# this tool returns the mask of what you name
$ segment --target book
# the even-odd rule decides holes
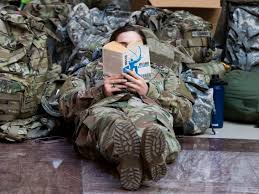
[[[127,70],[129,70],[133,71],[138,75],[142,77],[147,81],[151,78],[151,68],[150,61],[149,48],[141,42],[135,42],[131,43],[126,46],[122,44],[115,41],[113,41],[103,46],[102,52],[103,68],[104,75],[113,75],[120,74],[123,72],[127,72]]]

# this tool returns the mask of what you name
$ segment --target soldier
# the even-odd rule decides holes
[[[108,76],[104,77],[102,63],[92,63],[85,67],[85,72],[77,78],[69,78],[61,89],[60,105],[60,109],[65,118],[77,118],[76,130],[74,135],[76,148],[81,154],[89,159],[96,159],[100,156],[118,165],[118,170],[122,187],[128,190],[134,190],[138,189],[145,178],[151,179],[157,181],[166,175],[166,163],[172,162],[176,157],[180,151],[180,145],[175,136],[173,129],[173,123],[183,123],[191,117],[192,111],[192,103],[180,93],[180,81],[175,75],[173,71],[164,65],[152,65],[152,78],[146,83],[144,79],[130,71],[119,75]],[[135,41],[141,41],[146,44],[144,33],[134,26],[127,25],[116,30],[112,35],[110,41],[116,41],[126,45]]]

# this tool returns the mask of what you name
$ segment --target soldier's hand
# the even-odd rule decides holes
[[[138,93],[140,96],[144,96],[147,95],[148,90],[148,86],[145,80],[141,77],[134,73],[136,72],[132,71],[128,71],[128,73],[123,73],[123,76],[129,81],[124,84],[126,85],[128,90],[134,92]]]
[[[103,88],[104,90],[104,94],[106,97],[111,96],[112,96],[114,92],[118,92],[123,91],[121,90],[127,88],[127,87],[124,83],[128,81],[121,75],[109,75],[104,78],[104,84]]]

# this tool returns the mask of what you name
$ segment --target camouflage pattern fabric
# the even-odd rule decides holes
[[[104,44],[109,38],[112,32],[119,27],[124,26],[129,20],[130,12],[125,12],[119,11],[119,7],[109,7],[105,9],[107,10],[102,11],[97,8],[89,9],[85,4],[81,3],[74,7],[69,20],[67,28],[69,33],[69,36],[73,43],[75,47],[82,49],[94,49],[99,46]]]
[[[121,9],[121,10],[125,10],[129,11],[130,9],[130,5],[128,0],[122,0],[124,1],[116,0],[68,0],[67,2],[72,5],[74,6],[80,3],[84,3],[89,9],[93,8],[97,7],[97,8],[102,10],[106,8],[107,6],[112,5],[119,5]]]
[[[148,7],[143,8],[140,14],[137,18],[137,23],[141,25],[145,26],[153,30],[156,34],[160,40],[166,41],[171,44],[175,46],[183,46],[186,50],[188,54],[192,57],[194,61],[199,63],[206,62],[210,61],[212,57],[214,48],[211,31],[212,29],[212,24],[204,20],[200,17],[194,15],[186,11],[176,11],[174,12],[167,10],[160,9],[148,6]]]
[[[172,69],[178,76],[180,71],[181,73],[182,67],[182,63],[188,64],[192,64],[195,63],[185,50],[184,48],[180,47],[176,47],[160,40],[158,38],[151,29],[147,28],[138,25],[134,25],[137,27],[145,34],[150,53],[150,61],[156,64],[165,64],[171,69]]]
[[[257,5],[231,5],[229,12],[229,18],[228,23],[229,29],[226,42],[226,49],[225,56],[226,54],[225,62],[231,64],[236,67],[242,70],[249,71],[254,71],[259,72],[259,41],[259,29],[258,25],[259,11]]]
[[[47,85],[41,98],[41,104],[44,110],[50,115],[54,117],[59,117],[62,115],[59,113],[58,106],[59,90],[62,85],[64,82],[64,78],[65,76],[61,74],[61,66],[54,63],[48,73],[48,80]]]
[[[232,5],[230,4],[247,5],[258,5],[259,1],[259,0],[221,0],[221,6],[222,8],[220,17],[218,21],[217,27],[215,33],[214,38],[216,42],[219,47],[224,48],[226,43],[227,33],[225,33],[229,30],[228,23],[229,13],[230,9],[228,8]]]
[[[212,28],[212,24],[204,20],[200,17],[194,15],[186,11],[175,11],[169,16],[163,24],[163,28],[159,34],[161,39],[165,40],[170,41],[172,45],[178,46],[180,45],[184,47],[195,62],[201,63],[202,62],[206,62],[210,61],[213,53],[212,36],[211,32]]]
[[[86,7],[92,8],[96,7],[100,9],[104,9],[111,1],[112,0],[68,0],[68,2],[74,6],[78,5],[76,4],[84,3],[84,4],[88,6]]]
[[[203,80],[205,83],[209,85],[211,78],[213,74],[220,75],[218,76],[222,79],[224,78],[224,74],[226,73],[229,68],[230,70],[229,66],[221,62],[213,61],[212,61],[208,63],[190,64],[186,66],[191,69],[194,76],[199,79]]]
[[[23,11],[28,14],[30,14],[41,19],[42,20],[46,23],[49,21],[54,22],[52,23],[56,26],[60,24],[65,24],[67,23],[67,19],[71,10],[71,6],[70,5],[59,0],[34,0],[29,3],[26,6]],[[47,27],[51,28],[49,23]]]
[[[81,3],[74,7],[72,12],[70,15],[69,20],[67,25],[67,29],[70,39],[74,45],[74,49],[66,65],[66,70],[67,70],[76,63],[74,61],[77,57],[82,62],[88,59],[90,61],[94,60],[94,53],[100,49],[107,41],[109,39],[112,32],[119,27],[123,26],[130,21],[130,12],[120,11],[119,7],[115,6],[109,6],[104,10],[100,10],[97,8],[89,9],[85,4]]]
[[[47,43],[48,47],[48,57],[50,65],[56,63],[62,66],[62,72],[66,71],[65,70],[65,64],[71,54],[73,47],[71,42],[69,39],[68,34],[66,28],[66,23],[67,25],[69,15],[71,11],[71,5],[66,2],[59,0],[34,0],[27,4],[23,10],[23,14],[26,14],[27,17],[31,17],[37,20],[42,22],[46,26],[48,37]]]
[[[98,145],[96,150],[92,149],[90,156],[94,156],[96,152],[99,153],[106,159],[112,162],[118,162],[116,155],[111,148],[113,144],[112,138],[114,129],[113,124],[115,120],[120,118],[129,119],[134,123],[138,136],[141,137],[144,131],[148,126],[152,125],[156,125],[165,135],[169,150],[168,149],[168,154],[166,157],[168,162],[172,162],[178,154],[180,150],[180,145],[175,137],[172,126],[173,126],[173,119],[169,112],[165,111],[160,106],[156,105],[148,105],[138,98],[132,97],[130,99],[125,101],[121,100],[116,103],[112,103],[104,104],[101,100],[100,107],[98,103],[88,109],[82,113],[84,120],[82,120],[83,124],[89,129],[89,135],[99,137],[90,142],[82,141],[82,137],[83,136],[79,135],[85,132],[81,131],[86,129],[85,127],[79,128],[80,131],[78,137],[75,142],[79,148],[79,151],[86,152],[86,148],[83,148],[85,144],[91,145],[88,147],[94,147],[94,145]],[[90,139],[91,137],[87,138]]]
[[[15,141],[22,141],[26,139],[32,139],[46,136],[50,134],[50,133],[53,129],[55,125],[53,120],[52,120],[47,117],[41,115],[37,115],[26,119],[18,119],[14,121],[8,122],[0,126],[0,140],[3,139],[14,142]]]
[[[160,129],[164,131],[169,148],[168,157],[168,161],[172,160],[180,150],[180,148],[173,131],[173,124],[183,125],[183,123],[190,119],[192,112],[192,103],[188,98],[193,99],[190,93],[183,84],[170,69],[163,65],[153,65],[153,70],[152,77],[149,81],[149,90],[147,96],[140,98],[134,94],[128,92],[119,94],[105,98],[102,90],[103,80],[102,63],[90,63],[85,70],[85,74],[78,78],[70,78],[65,82],[64,87],[69,89],[63,90],[60,95],[60,110],[66,119],[70,119],[79,118],[80,122],[77,125],[77,129],[74,137],[76,143],[81,150],[87,150],[96,147],[96,142],[100,142],[104,145],[97,144],[101,147],[107,147],[105,142],[101,139],[94,140],[99,130],[103,137],[111,134],[109,127],[105,128],[97,127],[99,120],[103,126],[109,126],[118,115],[123,115],[132,121],[137,127],[139,137],[142,133],[146,123],[159,125]],[[96,157],[91,154],[97,152],[94,148],[92,152],[81,151],[87,157]],[[85,91],[83,97],[77,97],[77,93],[82,90]],[[103,149],[103,156],[114,160],[111,154],[105,154]],[[87,138],[83,135],[89,131]],[[100,119],[106,117],[106,119]]]
[[[15,0],[1,0],[0,5],[0,7],[8,5],[12,5],[13,3],[17,3],[17,1]]]
[[[210,126],[211,120],[211,116],[213,109],[214,111],[213,89],[209,89],[206,83],[198,78],[197,80],[190,69],[182,74],[182,77],[185,82],[187,87],[196,97],[193,107],[192,117],[188,120],[190,121],[185,122],[183,126],[184,134],[189,135],[203,134]]]
[[[47,78],[48,64],[46,43],[47,37],[44,28],[38,28],[44,24],[39,23],[31,18],[24,17],[16,11],[2,9],[0,13],[0,34],[1,32],[0,41],[0,72],[1,76],[0,83],[1,81],[0,94],[1,98],[0,113],[0,122],[10,121],[17,118],[26,118],[31,115],[34,115],[37,110],[40,99],[46,83],[45,82]]]

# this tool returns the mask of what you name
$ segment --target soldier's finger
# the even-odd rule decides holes
[[[118,92],[123,91],[119,88],[115,87],[113,89],[112,87],[110,91],[113,93],[114,92]]]
[[[136,93],[137,91],[136,90],[132,88],[128,88],[128,91]]]
[[[139,76],[133,71],[128,71],[127,73],[136,79],[139,79],[141,77]]]
[[[128,86],[119,84],[114,86],[117,88],[124,89],[128,88]]]
[[[123,75],[121,74],[115,74],[117,75],[113,75],[109,76],[109,79],[118,79],[123,78]]]
[[[134,83],[127,82],[124,84],[130,88],[137,90],[139,89],[139,86],[138,85]]]
[[[109,80],[116,79],[123,78],[122,74],[118,74],[114,75],[110,74],[106,74],[105,76],[104,74],[104,78],[105,80]]]
[[[123,73],[123,76],[128,80],[132,82],[137,83],[138,80],[131,76],[131,75]]]
[[[124,83],[128,81],[125,79],[113,79],[112,81],[111,79],[109,83],[111,84],[115,84]]]

